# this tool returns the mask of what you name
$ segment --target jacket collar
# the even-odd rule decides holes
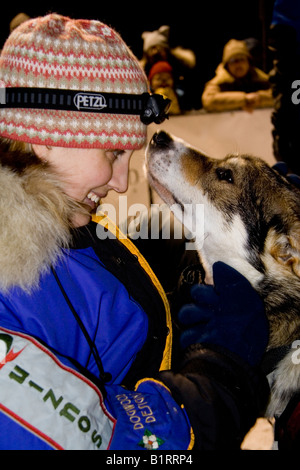
[[[69,215],[75,204],[64,194],[55,176],[48,170],[37,165],[31,165],[19,174],[4,166],[0,166],[0,215],[1,219],[0,230],[0,290],[7,291],[15,285],[27,291],[37,286],[41,275],[53,265],[61,254],[61,248],[68,246],[70,239],[70,230]]]

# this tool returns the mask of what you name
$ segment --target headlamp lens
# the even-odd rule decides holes
[[[144,110],[141,114],[141,120],[144,124],[148,125],[153,122],[157,124],[161,123],[168,118],[168,112],[172,101],[159,94],[153,94],[148,96],[148,98],[145,104]]]

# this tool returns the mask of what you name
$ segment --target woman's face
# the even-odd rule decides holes
[[[55,170],[66,194],[75,200],[85,204],[89,208],[91,213],[96,208],[101,199],[105,197],[110,189],[122,193],[126,191],[128,186],[128,181],[129,163],[133,150],[120,150],[114,149],[110,150],[98,149],[77,149],[58,147],[49,147],[33,144],[34,151],[40,159],[47,162],[51,168]],[[79,227],[85,225],[90,222],[90,217],[82,214],[75,214],[72,222],[75,227]]]

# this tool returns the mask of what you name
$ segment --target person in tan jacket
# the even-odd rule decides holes
[[[271,87],[266,73],[251,64],[251,56],[246,45],[243,41],[232,39],[225,45],[223,52],[222,63],[217,67],[215,77],[206,84],[204,90],[202,97],[202,107],[208,111],[226,111],[239,109],[243,109],[250,112],[256,108],[269,107],[273,107],[273,100]]]

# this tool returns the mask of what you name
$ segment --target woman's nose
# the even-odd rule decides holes
[[[119,193],[123,193],[127,191],[128,187],[129,164],[129,162],[123,162],[125,163],[119,165],[114,169],[112,177],[109,183],[109,186],[114,190]]]

